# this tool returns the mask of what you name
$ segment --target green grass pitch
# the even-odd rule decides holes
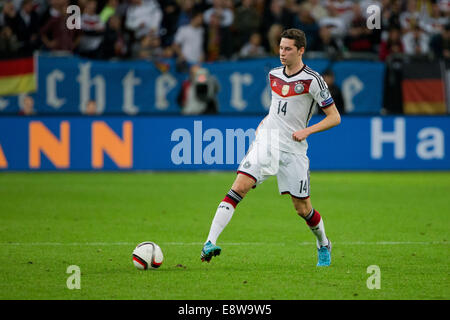
[[[288,195],[279,196],[275,177],[250,192],[239,205],[231,221],[218,240],[223,252],[209,263],[200,262],[200,253],[217,206],[229,189],[235,177],[234,172],[157,173],[0,173],[0,205],[1,227],[0,252],[0,299],[161,299],[165,300],[270,299],[450,299],[449,215],[450,172],[376,172],[311,172],[311,197],[313,205],[323,216],[328,237],[333,241],[332,266],[328,268],[316,268],[317,254],[313,235],[303,220],[296,215]],[[166,258],[158,270],[138,271],[132,264],[131,253],[137,243],[152,240],[160,245]],[[81,289],[69,290],[66,285],[69,265],[78,265],[81,271]],[[371,275],[366,270],[372,264],[380,267],[380,289],[368,289],[367,280]]]

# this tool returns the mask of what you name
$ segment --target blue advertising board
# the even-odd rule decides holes
[[[164,68],[159,68],[153,63],[145,60],[127,61],[111,61],[91,60],[73,56],[58,56],[40,55],[38,59],[38,91],[31,95],[35,101],[35,108],[38,114],[82,114],[89,100],[96,100],[99,114],[107,115],[112,114],[132,115],[139,114],[179,114],[181,110],[176,101],[181,90],[183,81],[188,78],[188,74],[177,72],[174,59],[165,60]],[[270,88],[268,84],[267,75],[272,68],[280,66],[279,58],[264,58],[250,60],[207,63],[203,64],[219,82],[220,90],[217,96],[220,114],[264,114],[270,105]],[[362,113],[379,114],[382,106],[384,71],[384,63],[376,62],[346,61],[331,63],[326,59],[305,60],[306,65],[320,73],[329,67],[335,72],[336,82],[341,89],[349,113]],[[0,114],[17,114],[22,104],[21,96],[0,97]]]
[[[235,170],[255,137],[255,130],[263,116],[214,116],[192,117],[169,116],[137,117],[12,117],[0,117],[0,170],[95,170]],[[310,136],[308,153],[312,170],[450,170],[450,117],[379,117],[343,116],[340,126]],[[320,121],[321,116],[314,116],[310,124]]]

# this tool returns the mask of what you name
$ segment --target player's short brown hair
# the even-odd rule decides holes
[[[281,38],[285,38],[294,40],[295,42],[295,46],[299,49],[303,46],[306,50],[306,45],[307,45],[305,33],[301,30],[293,28],[285,30],[281,33]]]

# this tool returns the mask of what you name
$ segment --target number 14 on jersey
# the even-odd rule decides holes
[[[278,112],[277,112],[279,115],[281,111],[284,115],[286,115],[287,109],[287,100],[282,106],[282,101],[279,101],[278,106]]]

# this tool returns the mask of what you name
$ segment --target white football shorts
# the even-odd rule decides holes
[[[287,152],[272,148],[265,144],[254,142],[250,147],[247,153],[241,162],[237,172],[253,178],[256,182],[255,186],[262,183],[269,177],[275,175],[277,178],[278,186],[280,194],[289,194],[294,197],[302,199],[308,199],[310,192],[309,159],[306,154],[298,154]]]

